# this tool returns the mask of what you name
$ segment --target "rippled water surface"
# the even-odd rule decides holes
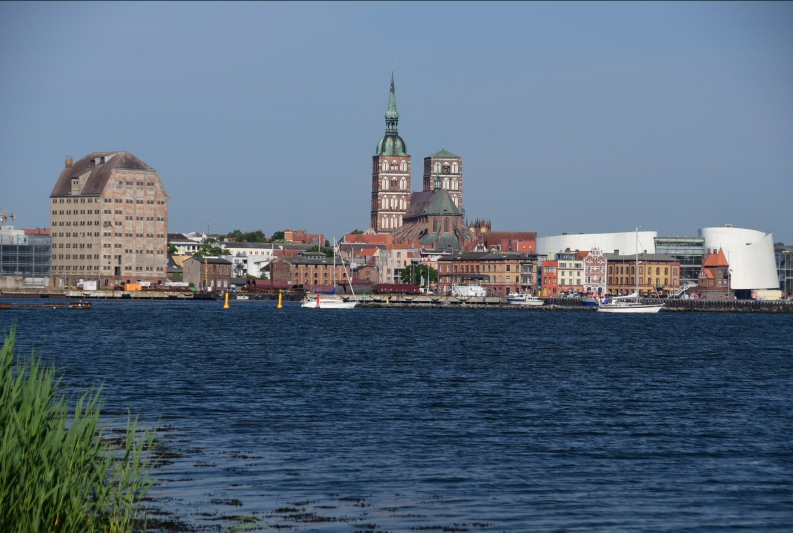
[[[227,530],[237,517],[254,517],[256,528],[296,531],[754,531],[791,531],[793,520],[793,322],[790,315],[722,313],[661,313],[657,315],[608,315],[581,311],[396,309],[310,310],[289,302],[279,311],[273,302],[235,302],[225,311],[221,302],[156,302],[96,301],[92,311],[36,308],[0,311],[4,329],[18,323],[17,353],[35,352],[56,363],[71,386],[83,388],[104,382],[107,414],[123,417],[128,408],[151,427],[157,427],[174,452],[171,461],[158,471],[160,482],[152,491],[160,524],[191,530]]]

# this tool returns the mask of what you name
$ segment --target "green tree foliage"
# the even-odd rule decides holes
[[[324,253],[327,258],[334,258],[334,252],[333,248],[328,246],[320,248],[316,245],[305,250],[307,252],[320,252]]]
[[[270,238],[271,241],[283,241],[284,239],[284,231],[275,231]]]
[[[438,271],[435,269],[426,265],[414,265],[403,267],[401,273],[401,278],[403,282],[413,284],[419,284],[423,275],[424,281],[424,286],[426,286],[428,276],[427,272],[429,272],[429,278],[431,283],[437,283],[438,279]]]
[[[361,230],[356,228],[356,229],[349,233],[353,234],[358,235],[365,233]]]
[[[12,328],[0,351],[0,488],[0,532],[98,533],[103,532],[132,533],[140,524],[145,512],[138,504],[153,484],[149,477],[153,466],[151,455],[146,451],[153,448],[153,433],[146,431],[137,436],[137,419],[128,416],[125,439],[119,446],[104,437],[104,426],[99,425],[102,405],[101,388],[72,398],[64,398],[54,366],[45,366],[34,355],[27,361],[13,357],[16,329]]]
[[[178,251],[175,245],[171,244],[169,240],[168,245],[168,254],[171,255],[175,255],[177,252]]]
[[[218,245],[218,241],[213,238],[207,238],[202,244],[198,251],[192,256],[195,258],[200,259],[206,256],[212,257],[228,255],[228,252]]]
[[[250,232],[243,232],[238,229],[236,229],[226,235],[226,239],[233,239],[237,242],[262,243],[267,242],[266,236],[262,230],[257,230]]]

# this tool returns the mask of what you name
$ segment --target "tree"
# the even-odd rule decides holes
[[[275,231],[270,238],[271,241],[279,241],[284,240],[284,231]]]
[[[226,239],[233,239],[237,242],[262,243],[267,241],[266,236],[262,230],[257,230],[250,232],[243,232],[240,230],[236,229],[226,235]]]
[[[198,251],[192,256],[197,259],[200,259],[206,256],[220,256],[227,255],[227,251],[221,247],[217,245],[217,240],[213,238],[207,238],[202,244]]]
[[[320,248],[316,245],[305,250],[305,252],[321,252],[325,254],[327,258],[334,258],[334,252],[333,248],[328,246]]]
[[[429,279],[431,283],[433,282],[437,283],[438,279],[438,271],[435,269],[426,265],[420,264],[418,265],[412,265],[403,267],[401,274],[401,278],[403,282],[413,284],[420,284],[422,276],[424,279],[424,286],[426,286],[429,271]]]
[[[168,254],[171,255],[175,255],[177,252],[178,251],[175,245],[174,245],[169,242],[168,243]]]
[[[232,239],[236,241],[237,242],[242,242],[243,240],[243,234],[241,230],[237,229],[230,231],[226,236],[226,239],[230,240]]]
[[[359,235],[365,233],[361,230],[356,228],[356,229],[349,233],[352,234]]]

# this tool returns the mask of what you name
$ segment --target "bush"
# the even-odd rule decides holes
[[[99,426],[102,405],[101,388],[67,399],[60,391],[60,381],[53,366],[44,366],[33,354],[27,362],[13,356],[17,328],[12,328],[0,351],[0,487],[0,531],[7,532],[130,532],[146,517],[138,502],[153,484],[149,478],[153,464],[148,451],[152,447],[153,433],[145,431],[137,438],[137,420],[128,415],[125,438],[118,447],[103,437],[104,426]]]

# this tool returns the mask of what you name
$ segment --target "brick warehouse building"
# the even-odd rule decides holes
[[[164,283],[166,276],[167,256],[168,196],[157,172],[130,152],[94,152],[75,162],[68,158],[51,194],[52,284],[57,287],[75,286],[80,280],[96,280],[101,288],[127,282],[149,282],[153,285]]]

